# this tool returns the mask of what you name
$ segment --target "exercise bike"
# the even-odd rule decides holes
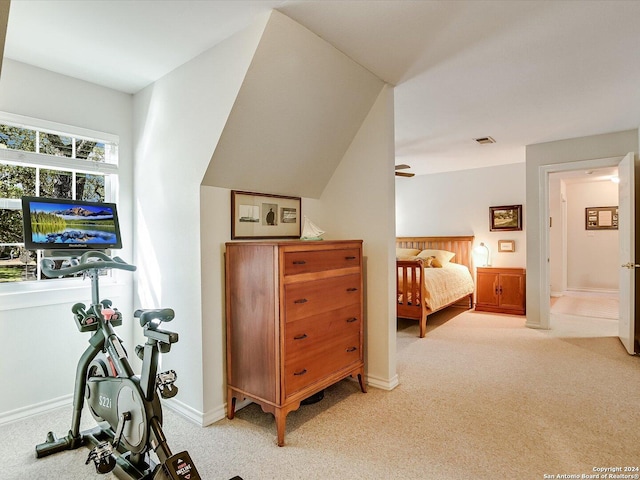
[[[200,476],[187,451],[172,454],[162,429],[162,410],[159,397],[168,398],[175,396],[178,390],[174,383],[177,377],[173,370],[157,374],[159,353],[169,353],[172,345],[178,341],[178,334],[159,328],[162,323],[172,321],[175,312],[169,308],[136,310],[133,317],[138,318],[146,339],[144,346],[136,346],[136,354],[142,361],[141,376],[134,375],[125,349],[113,328],[122,324],[122,316],[109,299],[99,300],[99,275],[106,269],[135,271],[136,267],[125,262],[118,257],[110,257],[102,251],[91,250],[74,259],[72,265],[56,269],[54,261],[44,258],[41,263],[43,273],[49,277],[55,277],[80,273],[91,278],[92,302],[88,309],[83,303],[77,303],[71,308],[79,332],[92,332],[87,348],[77,365],[73,405],[72,428],[65,437],[58,438],[50,431],[45,442],[36,446],[36,457],[40,458],[65,450],[71,450],[86,445],[91,447],[86,463],[93,462],[98,473],[114,472],[118,478],[141,480],[201,480]],[[80,433],[80,421],[85,398],[91,413],[99,426]],[[160,463],[150,457],[153,451]]]

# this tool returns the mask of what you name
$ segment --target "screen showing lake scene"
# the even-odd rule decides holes
[[[114,204],[62,201],[53,199],[47,200],[32,199],[24,199],[23,211],[25,224],[25,241],[27,248],[72,247],[103,249],[108,247],[121,248],[116,209]]]

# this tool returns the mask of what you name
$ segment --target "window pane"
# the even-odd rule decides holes
[[[71,260],[62,260],[52,259],[54,264],[54,270],[58,270],[61,268],[72,266]],[[81,277],[84,273],[77,273],[72,275],[68,275],[60,277],[49,277],[42,273],[41,274],[41,280],[54,280],[58,278],[68,278]]]
[[[0,164],[0,198],[20,198],[26,195],[31,196],[35,196],[35,189],[36,169],[32,167],[26,167],[14,165]]]
[[[66,157],[72,157],[73,151],[72,138],[70,137],[62,136],[50,133],[40,132],[40,153]]]
[[[72,199],[72,174],[68,172],[54,170],[42,169],[40,171],[40,192],[39,196],[53,198],[57,198]]]
[[[101,162],[105,162],[105,147],[104,143],[99,143],[95,141],[92,141],[80,139],[76,139],[76,158],[81,159],[85,159],[90,161]]]
[[[91,201],[98,201],[105,202],[105,177],[102,175],[95,175],[78,173],[76,176],[76,198],[80,200]]]
[[[35,147],[36,135],[35,131],[7,125],[0,125],[0,148],[4,148],[35,152]]]
[[[24,243],[22,221],[22,211],[18,210],[0,209],[0,245],[8,243]]]
[[[25,281],[30,280],[35,280],[37,274],[36,255],[36,251],[28,251],[21,247],[0,246],[0,283]]]

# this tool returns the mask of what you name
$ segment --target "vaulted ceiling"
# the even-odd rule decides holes
[[[272,191],[297,196],[319,197],[348,148],[385,83],[310,31],[275,10],[270,16],[262,36],[204,178],[205,185],[252,191]],[[268,189],[263,185],[268,178]]]
[[[216,1],[170,0],[77,1],[73,0],[14,0],[11,5],[5,49],[5,57],[131,93],[135,92],[275,9],[312,31],[384,81],[395,85],[396,163],[408,163],[417,175],[524,161],[525,145],[628,129],[640,127],[640,2],[628,1],[463,0],[459,1],[363,0],[326,1],[322,0],[220,0]],[[492,136],[497,143],[479,146],[473,138]]]

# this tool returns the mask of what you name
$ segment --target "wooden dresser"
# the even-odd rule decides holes
[[[526,271],[522,268],[511,268],[477,267],[477,276],[476,310],[480,311],[524,315],[526,311]]]
[[[302,400],[349,376],[357,376],[362,391],[367,392],[364,382],[362,240],[340,241],[288,241],[232,242],[226,243],[226,318],[228,419],[234,418],[236,398],[248,398],[275,416],[278,446],[284,445],[286,417],[289,412],[298,409]]]

